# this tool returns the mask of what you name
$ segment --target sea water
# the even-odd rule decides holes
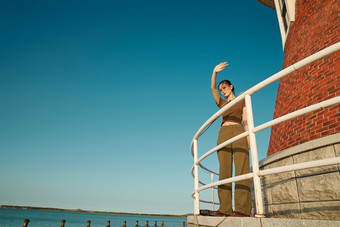
[[[57,227],[61,226],[61,220],[66,220],[65,227],[86,227],[88,219],[91,221],[90,227],[106,227],[109,219],[111,227],[119,227],[123,226],[125,220],[128,227],[135,227],[137,220],[140,227],[146,226],[146,221],[149,221],[149,226],[154,226],[156,220],[158,227],[164,222],[164,227],[182,227],[186,219],[184,218],[160,217],[137,216],[127,215],[119,215],[101,214],[72,212],[54,211],[19,209],[6,209],[0,208],[0,227],[22,227],[25,219],[29,219],[28,227]]]

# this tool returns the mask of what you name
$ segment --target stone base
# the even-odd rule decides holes
[[[265,212],[265,217],[306,219],[313,219],[340,220],[340,170],[339,165],[333,165],[324,167],[293,171],[265,176],[261,178],[262,184],[262,191],[264,200]],[[330,136],[311,141],[277,153],[268,157],[260,162],[260,169],[266,169],[288,165],[310,161],[336,157],[340,157],[340,134],[335,134]]]
[[[325,227],[336,227],[340,226],[340,221],[322,220],[313,220],[291,219],[269,218],[258,218],[248,217],[244,218],[236,217],[227,217],[229,218],[221,217],[199,216],[187,216],[187,227],[217,227],[215,226],[224,227],[274,227],[272,226],[279,227]]]

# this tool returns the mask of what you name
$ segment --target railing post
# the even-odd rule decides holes
[[[257,150],[256,137],[254,132],[253,131],[254,127],[254,123],[252,107],[251,99],[250,95],[245,95],[245,99],[247,116],[248,129],[249,135],[251,154],[252,162],[253,178],[254,190],[256,205],[256,217],[264,217],[263,201],[262,196],[261,182],[259,174],[259,167]]]
[[[198,152],[197,143],[197,139],[195,139],[194,142],[194,164],[195,162],[194,171],[195,175],[194,186],[195,190],[194,197],[194,215],[199,215],[200,213],[200,201],[198,189],[199,189],[199,178],[198,164],[196,163],[198,159]]]
[[[214,188],[216,187],[212,187],[211,189],[212,195],[212,211],[214,211],[215,210],[214,205]],[[214,173],[211,173],[211,183],[214,183]]]
[[[29,222],[31,221],[29,219],[25,219],[23,225],[23,227],[27,227]]]

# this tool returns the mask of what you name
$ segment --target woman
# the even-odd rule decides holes
[[[220,204],[219,210],[211,213],[212,216],[226,216],[243,217],[250,216],[251,208],[252,208],[250,186],[250,180],[243,180],[235,183],[235,211],[232,210],[232,188],[231,183],[218,186],[218,193]],[[219,163],[219,180],[221,180],[232,177],[232,163],[234,158],[235,172],[235,176],[241,175],[249,172],[249,138],[243,138],[224,147],[217,152]],[[222,123],[218,138],[217,145],[218,145],[235,136],[244,132],[242,121],[246,130],[247,130],[247,125],[245,104],[244,99],[222,114]],[[212,93],[216,103],[220,109],[235,98],[233,86],[229,80],[224,80],[219,84],[218,88],[226,100],[222,99],[219,95],[216,84],[216,79],[217,73],[222,71],[228,65],[226,61],[219,64],[215,67],[212,75],[211,84]]]

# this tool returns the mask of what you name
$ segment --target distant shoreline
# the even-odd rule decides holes
[[[117,215],[137,216],[156,217],[178,218],[186,218],[187,215],[179,215],[159,214],[153,214],[133,213],[115,212],[97,211],[93,211],[78,209],[68,209],[54,208],[42,207],[22,206],[4,205],[0,205],[0,209],[12,209],[35,210],[54,211],[67,212],[86,213],[102,214]]]

